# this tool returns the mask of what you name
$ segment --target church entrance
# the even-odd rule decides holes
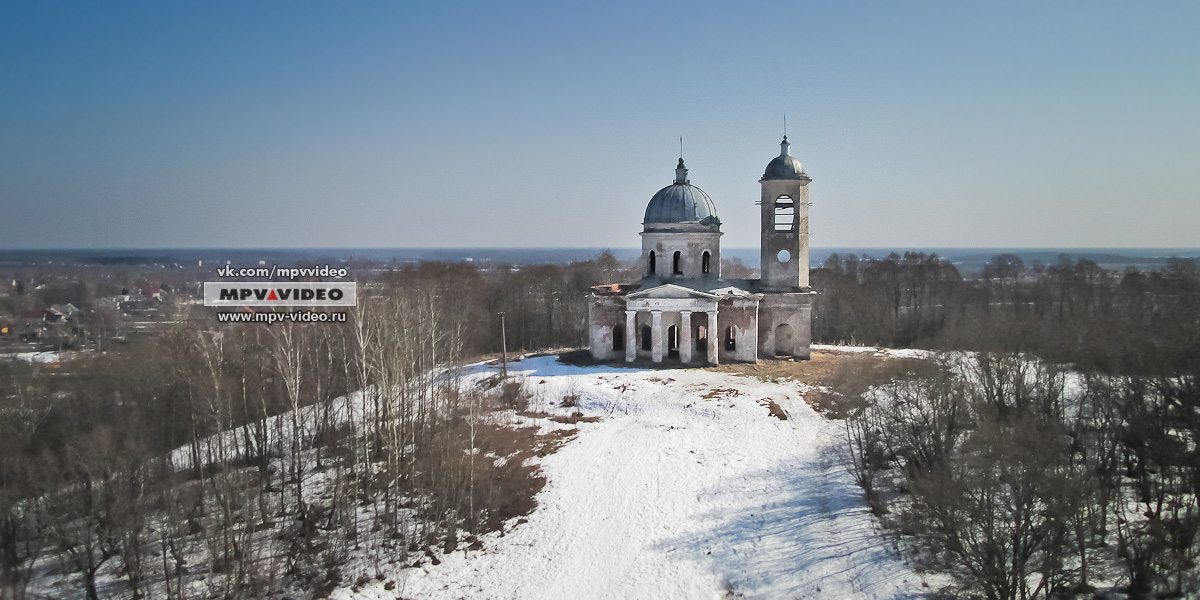
[[[679,349],[679,327],[672,325],[667,329],[668,351],[668,357],[678,359],[680,354]]]
[[[775,328],[775,354],[777,357],[782,356],[793,356],[795,344],[793,328],[789,325],[785,323]]]

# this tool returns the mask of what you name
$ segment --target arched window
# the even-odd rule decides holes
[[[675,251],[673,255],[673,275],[682,275],[681,262],[681,251]]]
[[[788,232],[793,231],[795,223],[795,203],[789,196],[782,196],[776,199],[774,215],[774,231],[779,232]]]
[[[650,251],[648,259],[648,275],[654,275],[656,270],[656,262],[655,251]]]
[[[705,251],[702,255],[702,274],[710,274],[710,255],[708,251]]]
[[[618,325],[613,327],[612,342],[612,348],[614,351],[623,350],[625,345],[625,338],[623,326]]]
[[[650,351],[652,348],[652,331],[650,325],[645,325],[641,327],[641,346],[643,351]]]
[[[734,327],[730,326],[725,330],[724,345],[724,349],[728,351],[732,351],[736,350],[736,340]]]

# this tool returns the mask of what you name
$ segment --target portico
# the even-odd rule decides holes
[[[713,334],[717,329],[717,320],[719,296],[671,284],[667,284],[628,295],[625,305],[625,331],[633,333],[625,336],[625,362],[648,358],[657,364],[667,360],[677,360],[686,364],[719,364],[719,337]]]

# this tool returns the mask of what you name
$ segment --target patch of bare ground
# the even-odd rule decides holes
[[[771,381],[781,380],[792,380],[815,386],[821,386],[836,371],[849,362],[858,362],[868,364],[879,364],[892,359],[867,353],[856,353],[822,350],[813,350],[810,360],[760,359],[755,364],[743,363],[724,364],[707,368],[711,371],[740,374]]]
[[[718,399],[737,396],[742,393],[732,388],[709,388],[708,391],[701,395],[701,398],[708,400]]]
[[[900,377],[931,365],[933,361],[922,359],[898,358],[863,352],[845,352],[833,350],[813,350],[810,360],[781,360],[761,359],[755,364],[728,364],[707,368],[712,371],[739,374],[773,382],[784,381],[796,381],[816,388],[804,394],[804,400],[818,412],[829,418],[843,418],[850,407],[844,406],[843,395],[832,391],[844,388],[846,382],[851,379],[878,381],[882,379]],[[787,418],[781,407],[776,415],[777,404],[770,400],[769,408],[772,415],[778,418]],[[872,373],[872,378],[859,377],[864,373]]]
[[[505,437],[505,453],[500,455],[519,462],[534,456],[541,457],[554,453],[578,433],[578,429],[558,429],[540,434],[537,427],[507,427],[498,425],[494,428],[509,432]],[[560,423],[572,424],[580,422],[598,422],[600,417],[584,417],[580,414],[568,416],[552,416],[546,413],[526,411],[516,413],[529,418],[543,418]]]
[[[546,349],[529,351],[518,349],[507,352],[507,362],[511,363],[526,359],[559,354],[562,355],[580,353],[590,358],[588,350],[566,349]],[[504,354],[497,352],[476,354],[465,357],[464,364],[481,363],[490,366],[499,366],[505,358]]]
[[[788,416],[778,403],[772,400],[764,401],[769,410],[770,415],[780,420],[787,420]]]
[[[627,368],[641,370],[672,370],[681,368],[681,364],[678,359],[670,359],[657,363],[645,358],[639,358],[632,362],[626,362],[622,360],[597,360],[592,357],[589,350],[584,349],[552,352],[546,354],[557,354],[559,363],[574,366],[594,366],[601,365],[612,368]]]
[[[588,350],[584,349],[578,349],[560,353],[557,359],[559,363],[576,366],[585,366],[603,364],[609,364],[606,362],[598,361],[593,358]]]
[[[550,420],[560,423],[569,424],[574,424],[582,422],[591,423],[599,422],[602,418],[598,416],[586,417],[580,413],[576,413],[568,416],[559,416],[551,417]]]
[[[554,415],[545,412],[521,411],[515,414],[528,418],[547,419],[554,422],[566,424],[574,424],[582,422],[589,423],[594,423],[603,420],[600,416],[585,417],[582,413],[577,412],[570,415]]]
[[[490,486],[486,493],[495,507],[481,527],[482,532],[500,530],[503,523],[515,517],[524,517],[531,513],[537,505],[536,497],[547,482],[539,466],[529,459],[544,457],[554,453],[579,432],[571,429],[562,429],[538,434],[538,427],[512,427],[496,425],[488,425],[481,428],[481,436],[489,455],[506,459],[498,464],[491,462],[488,466],[493,472],[483,479]]]
[[[538,444],[535,451],[538,457],[543,457],[555,453],[564,445],[578,434],[578,430],[572,430],[561,429],[538,435]]]

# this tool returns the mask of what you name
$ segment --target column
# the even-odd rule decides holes
[[[692,340],[691,321],[691,311],[681,311],[681,320],[679,346],[681,363],[691,363],[694,357],[692,356],[694,343]]]
[[[651,311],[652,317],[651,332],[652,330],[652,361],[656,363],[661,363],[663,359],[664,349],[664,337],[662,327],[662,310]]]
[[[755,307],[755,318],[753,322],[753,326],[748,329],[747,336],[749,343],[747,353],[743,355],[748,357],[752,360],[757,362],[760,353],[758,333],[759,329],[758,320],[760,317],[757,304]]]
[[[707,356],[708,363],[714,365],[718,364],[718,342],[720,335],[717,329],[717,311],[707,311],[708,319]]]
[[[633,362],[636,358],[637,342],[636,311],[630,310],[626,310],[625,343],[625,362]]]

